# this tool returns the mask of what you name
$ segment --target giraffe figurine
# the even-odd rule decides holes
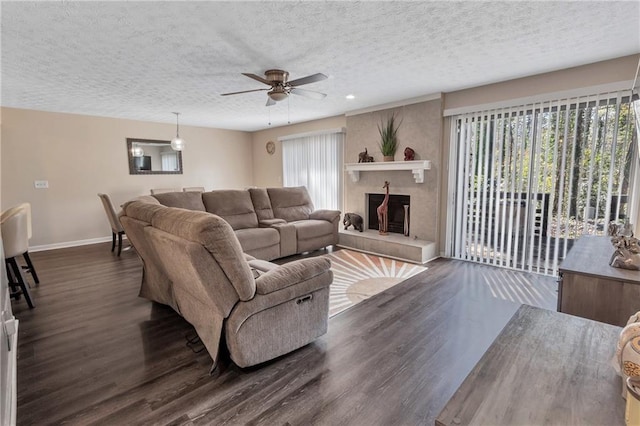
[[[389,189],[389,182],[385,181],[383,188],[387,190],[384,198],[381,204],[377,208],[377,213],[379,225],[379,234],[383,235],[387,235],[388,227],[388,211]]]

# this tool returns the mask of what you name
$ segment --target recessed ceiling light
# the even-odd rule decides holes
[[[346,99],[353,100],[351,99],[355,99],[355,95],[351,94],[347,94],[349,95],[346,95]]]

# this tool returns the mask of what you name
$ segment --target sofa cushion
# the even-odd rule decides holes
[[[274,216],[268,193],[266,188],[250,188],[249,191],[255,211],[257,215],[259,221],[274,219]]]
[[[276,229],[268,228],[246,228],[244,229],[240,229],[235,231],[236,236],[240,243],[244,251],[248,252],[262,248],[280,244],[280,237],[278,232]]]
[[[303,185],[302,187],[280,188],[267,188],[274,216],[277,218],[283,219],[289,222],[308,219],[310,213],[315,209],[306,188]]]
[[[201,194],[197,192],[170,192],[168,193],[164,193],[152,195],[163,205],[169,207],[176,207],[190,210],[201,211],[205,211],[205,206],[203,203]]]
[[[202,200],[207,211],[221,217],[229,223],[234,230],[249,228],[258,228],[258,219],[249,192],[245,190],[216,190],[214,191],[206,192],[202,194]]]
[[[311,220],[298,221],[290,223],[292,225],[296,228],[297,237],[298,241],[303,240],[310,239],[323,236],[332,234],[334,230],[334,225],[330,222],[323,220],[313,220],[309,219]]]

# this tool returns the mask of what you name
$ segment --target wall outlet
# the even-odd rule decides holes
[[[47,180],[38,180],[34,181],[34,187],[37,189],[46,189],[49,187],[48,182]]]

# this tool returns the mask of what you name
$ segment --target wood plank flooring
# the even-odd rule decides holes
[[[134,251],[124,251],[119,259],[110,252],[110,243],[31,254],[42,284],[32,290],[37,308],[29,311],[24,300],[13,301],[14,314],[20,321],[18,363],[18,425],[44,424],[173,425],[243,424],[262,425],[289,424],[347,425],[433,424],[436,416],[520,305],[493,295],[489,284],[503,281],[510,286],[548,287],[554,285],[551,277],[507,271],[465,262],[441,259],[428,263],[428,270],[331,318],[328,333],[310,345],[259,367],[242,370],[226,359],[212,377],[208,374],[211,360],[205,351],[197,353],[187,346],[186,338],[195,335],[192,327],[171,309],[137,297],[142,267]]]

